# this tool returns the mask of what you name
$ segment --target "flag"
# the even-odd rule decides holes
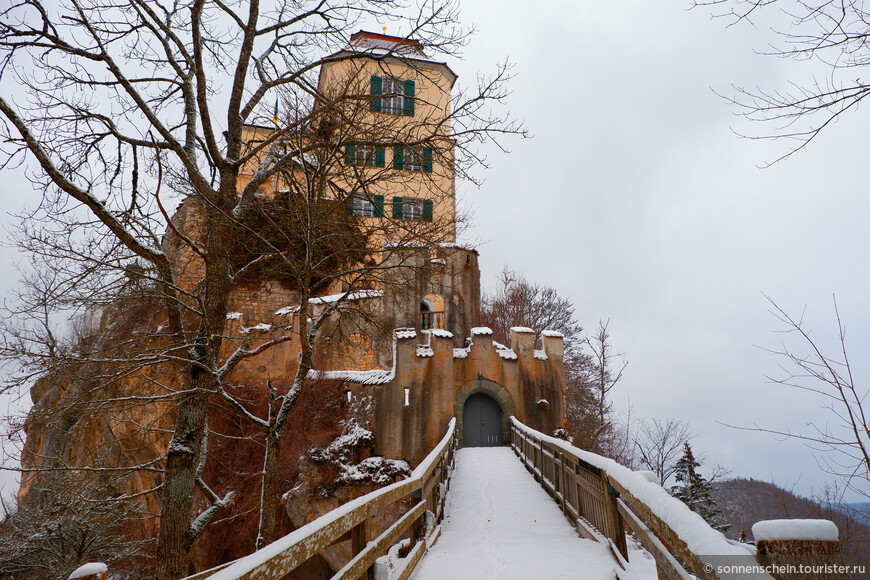
[[[276,100],[274,110],[274,122],[277,126],[278,122],[278,97],[276,97]]]

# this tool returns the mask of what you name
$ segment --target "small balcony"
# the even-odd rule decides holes
[[[444,329],[444,311],[423,311],[421,314],[421,330],[434,329]]]

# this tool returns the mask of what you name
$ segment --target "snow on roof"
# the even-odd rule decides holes
[[[72,580],[102,573],[108,571],[108,566],[103,563],[87,563],[78,568],[69,576],[69,580]]]
[[[492,329],[485,327],[473,327],[470,332],[472,336],[479,335],[492,335],[493,333]]]
[[[421,357],[434,357],[434,351],[432,347],[424,345],[418,345],[416,349],[416,356]]]
[[[322,379],[327,380],[346,381],[366,385],[381,385],[390,382],[394,377],[394,370],[374,369],[365,371],[351,370],[342,370],[328,371],[312,370],[308,372],[308,377],[313,380],[318,380]]]
[[[752,533],[755,541],[768,540],[806,540],[829,541],[838,541],[839,535],[837,526],[831,520],[815,519],[780,519],[756,522],[752,527]]]
[[[516,326],[509,329],[513,332],[524,333],[532,333],[534,332],[532,328],[520,326]]]
[[[342,299],[347,300],[355,300],[380,297],[383,297],[383,292],[378,290],[360,290],[352,292],[347,292],[319,297],[309,299],[309,304],[326,304],[335,302]]]
[[[421,331],[425,334],[431,334],[432,336],[436,336],[442,338],[446,338],[451,339],[454,337],[453,333],[444,329],[439,329],[430,329]]]
[[[542,336],[549,337],[551,337],[564,338],[564,334],[560,332],[551,330],[545,330],[542,332]]]
[[[469,353],[469,349],[465,348],[453,348],[453,359],[466,359]]]
[[[696,513],[690,510],[683,502],[672,496],[660,486],[648,481],[644,475],[621,465],[615,461],[577,448],[562,440],[545,435],[526,426],[512,416],[511,420],[519,429],[532,433],[537,437],[603,470],[614,480],[645,505],[685,542],[689,550],[696,555],[746,555],[746,550],[729,542],[722,533],[712,528]]]
[[[508,349],[497,349],[497,354],[502,358],[508,360],[515,360],[518,358],[516,353],[512,350]]]
[[[238,312],[228,312],[226,316],[227,321],[228,320],[237,320],[242,318],[243,314],[244,313]]]
[[[418,335],[414,329],[395,329],[394,332],[396,339],[409,339],[414,338]]]
[[[393,53],[408,56],[426,57],[421,44],[419,40],[393,36],[360,30],[351,36],[347,50],[371,52],[377,54],[382,54]]]
[[[347,301],[357,300],[382,297],[384,292],[377,290],[359,290],[352,292],[346,292],[318,297],[309,298],[309,304],[318,305],[333,303],[343,299]],[[293,314],[299,311],[299,305],[290,305],[280,309],[274,313],[277,316]]]
[[[534,358],[540,360],[548,360],[548,356],[544,350],[534,350],[533,353]]]

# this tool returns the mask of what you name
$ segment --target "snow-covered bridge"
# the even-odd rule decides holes
[[[581,538],[546,492],[535,481],[519,462],[511,449],[504,447],[474,447],[459,450],[440,537],[427,553],[411,576],[412,580],[476,579],[525,580],[533,578],[578,578],[579,570],[587,580],[614,579],[620,568],[608,545],[594,540]],[[643,552],[637,552],[637,557],[630,557],[631,576],[620,574],[620,579],[656,577],[655,562]]]
[[[683,561],[697,578],[714,579],[727,577],[717,575],[704,555],[727,556],[729,564],[756,564],[752,548],[728,540],[647,476],[538,432],[511,418],[511,447],[464,448],[456,451],[455,420],[451,422],[445,437],[407,479],[353,500],[247,557],[195,575],[186,580],[280,579],[321,550],[349,537],[354,556],[332,579],[422,580],[512,578],[569,578],[638,580],[644,578],[689,579],[693,577],[676,559]],[[405,504],[403,516],[377,536],[368,524],[370,518],[397,504]],[[762,573],[751,578],[772,578]],[[626,530],[630,531],[633,539],[626,540]]]

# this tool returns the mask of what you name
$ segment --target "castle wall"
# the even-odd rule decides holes
[[[418,464],[442,437],[451,418],[457,416],[461,433],[462,404],[469,395],[481,390],[494,398],[502,408],[504,429],[509,414],[541,431],[550,432],[565,426],[566,414],[563,359],[564,350],[562,337],[553,333],[545,337],[543,350],[537,351],[533,348],[534,333],[512,329],[512,349],[502,348],[493,343],[490,329],[474,328],[468,349],[453,348],[453,335],[444,331],[424,331],[420,334],[408,328],[395,331],[396,358],[393,376],[382,385],[357,387],[351,390],[357,395],[372,394],[375,402],[375,452],[386,457],[406,460],[413,465]]]

